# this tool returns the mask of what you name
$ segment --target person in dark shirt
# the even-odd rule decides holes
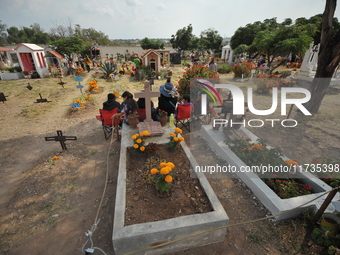
[[[103,110],[111,111],[112,110],[115,108],[121,109],[120,108],[120,103],[115,100],[116,98],[114,94],[113,93],[109,93],[107,96],[108,100],[107,101],[103,103]]]
[[[145,102],[145,98],[139,98],[137,102],[138,108],[139,109],[146,109]],[[154,108],[154,104],[152,100],[150,100],[151,104],[151,116],[154,121],[155,119],[156,113],[156,109]]]
[[[175,110],[178,99],[178,94],[176,90],[174,89],[173,85],[170,81],[170,78],[168,78],[167,81],[167,83],[161,86],[160,87],[160,96],[158,99],[158,106],[157,113],[159,108],[160,109],[167,112],[169,117],[171,113],[175,113]]]

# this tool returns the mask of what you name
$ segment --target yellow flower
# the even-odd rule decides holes
[[[132,138],[130,139],[134,139],[133,140],[137,138],[136,135],[134,135],[130,137]]]
[[[141,136],[150,136],[150,133],[147,131],[143,131],[141,134]]]
[[[161,162],[160,165],[161,169],[162,168],[167,166],[167,163],[163,162]]]
[[[178,137],[174,137],[174,141],[178,141],[180,139]]]
[[[170,172],[168,167],[163,167],[162,169],[161,167],[160,173],[164,175],[170,174],[168,173]]]
[[[170,183],[168,182],[172,182],[173,179],[171,175],[167,175],[165,178],[165,182]]]
[[[175,137],[176,135],[177,134],[171,133],[169,133],[169,135]]]
[[[134,147],[136,149],[140,146],[138,144],[134,144],[133,148]]]
[[[158,169],[154,168],[150,170],[150,173],[153,174],[153,175],[158,173],[160,171]]]
[[[137,139],[136,141],[137,143],[141,143],[142,141],[142,139]]]
[[[142,145],[140,148],[140,151],[144,151],[145,149],[144,145],[143,147]]]
[[[53,159],[56,160],[60,158],[59,156],[54,156]]]
[[[180,137],[179,140],[180,141],[184,141],[185,140],[184,137]]]

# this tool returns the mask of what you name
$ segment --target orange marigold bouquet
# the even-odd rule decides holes
[[[172,183],[173,179],[172,174],[172,170],[174,169],[175,165],[171,162],[161,162],[158,168],[152,168],[150,171],[152,177],[150,178],[154,179],[157,191],[162,194],[163,193],[168,191]]]
[[[140,152],[144,152],[145,150],[145,144],[146,138],[150,136],[150,133],[147,131],[143,131],[142,133],[138,134],[138,133],[132,136],[131,139],[133,139],[133,143],[134,143],[133,147],[136,151]]]
[[[182,134],[182,130],[179,128],[177,127],[173,130],[176,132],[172,133],[172,132],[168,134],[170,135],[168,144],[171,150],[175,150],[175,149],[180,143],[180,142],[184,141],[184,137],[178,135]]]

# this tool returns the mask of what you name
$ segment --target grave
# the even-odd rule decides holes
[[[126,161],[127,147],[133,146],[130,137],[135,134],[135,130],[123,128],[122,133],[118,176],[113,229],[113,244],[116,255],[127,254],[125,253],[133,252],[167,242],[175,240],[207,230],[222,227],[213,231],[191,237],[159,248],[137,253],[135,254],[164,254],[213,243],[222,242],[225,237],[226,228],[222,228],[228,225],[229,219],[227,215],[211,187],[204,174],[200,173],[197,174],[201,185],[207,196],[211,204],[213,211],[206,213],[202,213],[184,216],[165,220],[136,224],[124,226],[125,221],[126,199],[126,170]],[[164,127],[164,135],[151,137],[146,141],[149,143],[155,143],[160,144],[168,142],[167,133],[172,132],[174,128]],[[182,141],[181,145],[190,161],[192,169],[198,164],[195,160],[186,144]]]
[[[42,98],[41,94],[39,92],[40,99],[36,99],[36,102],[33,103],[42,103],[47,102],[51,102],[53,101],[49,101],[46,99]]]
[[[144,92],[135,92],[135,97],[138,98],[145,98],[145,102],[146,118],[144,122],[140,122],[137,126],[139,130],[140,133],[145,130],[149,132],[151,136],[162,135],[163,133],[163,129],[160,123],[161,122],[156,122],[152,120],[151,113],[151,97],[158,97],[160,96],[160,92],[151,90],[151,86],[149,81],[145,81],[144,84]]]
[[[323,193],[332,189],[331,187],[310,173],[306,172],[299,172],[300,178],[304,179],[305,184],[311,185],[315,193],[307,195],[285,199],[282,199],[263,182],[255,173],[249,172],[240,172],[241,166],[245,166],[245,163],[243,162],[232,152],[224,141],[227,139],[228,132],[225,132],[213,130],[211,125],[203,125],[201,128],[201,136],[222,159],[226,161],[226,165],[235,166],[237,170],[235,174],[241,179],[268,210],[274,215],[284,213],[284,214],[276,216],[276,220],[281,220],[295,217],[302,212],[313,208],[316,206],[317,200],[314,201],[296,209],[293,209],[314,199]],[[242,126],[238,132],[243,132],[243,134],[237,133],[233,135],[249,137],[254,142],[259,138]],[[333,200],[336,201],[340,200],[339,194],[337,194]],[[283,160],[287,160],[288,158],[284,156]],[[321,198],[325,199],[327,195],[325,195]]]
[[[67,148],[65,142],[65,141],[70,140],[77,140],[77,137],[75,136],[63,136],[63,134],[61,130],[57,130],[57,136],[47,137],[45,137],[45,141],[53,141],[57,142],[59,141],[61,145],[62,149],[63,150],[67,150]]]

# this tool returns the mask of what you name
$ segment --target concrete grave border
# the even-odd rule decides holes
[[[293,210],[291,210],[319,196],[323,193],[332,189],[331,187],[310,173],[304,172],[298,173],[302,175],[305,183],[312,186],[313,190],[317,193],[286,199],[282,199],[273,191],[254,173],[248,173],[237,171],[235,174],[251,189],[254,194],[269,211],[274,215],[284,213],[275,217],[278,220],[286,219],[298,216],[302,212],[313,208],[316,204],[317,200],[314,201],[300,208]],[[236,166],[237,170],[246,165],[243,161],[234,154],[225,143],[226,137],[222,131],[217,131],[212,129],[211,125],[203,125],[201,128],[201,137],[211,146],[213,150],[231,166]],[[258,138],[258,137],[242,126],[241,130],[250,138],[255,142]],[[333,201],[337,201],[340,200],[339,193],[334,197]],[[326,198],[326,195],[319,199]],[[288,159],[286,156],[284,160]]]
[[[229,219],[224,209],[217,198],[208,181],[203,173],[197,173],[201,186],[205,192],[213,208],[212,212],[190,215],[159,221],[124,226],[125,219],[126,197],[126,152],[127,147],[131,146],[131,136],[138,132],[138,130],[131,130],[128,126],[124,125],[122,131],[122,135],[116,197],[112,240],[116,255],[119,255],[144,249],[159,244],[178,239],[207,230],[228,225]],[[164,254],[171,252],[183,250],[195,247],[224,241],[226,228],[222,228],[217,230],[212,231],[186,239],[158,249],[153,249],[143,252],[135,253],[138,254]],[[173,128],[164,127],[164,135],[162,136],[148,138],[147,142],[152,142],[160,144],[169,142],[167,137],[169,132],[173,132]],[[189,149],[183,141],[181,144],[188,158],[193,169],[197,164]]]

